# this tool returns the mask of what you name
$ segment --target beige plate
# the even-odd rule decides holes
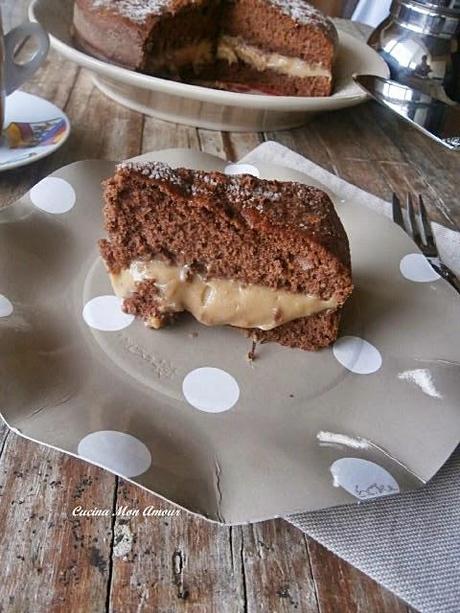
[[[288,97],[242,94],[223,91],[171,81],[134,72],[94,58],[78,50],[74,46],[71,35],[73,0],[34,0],[30,7],[30,18],[42,24],[50,34],[52,46],[67,58],[95,72],[95,84],[107,95],[124,105],[137,111],[169,121],[205,128],[228,131],[275,130],[284,129],[302,125],[311,116],[319,112],[343,109],[363,102],[368,98],[352,79],[352,74],[373,74],[388,78],[389,70],[382,58],[365,43],[344,32],[339,32],[340,41],[336,69],[336,83],[334,95],[327,98]]]
[[[122,315],[118,305],[112,310],[113,294],[95,242],[104,235],[101,214],[101,180],[114,172],[112,162],[94,161],[73,164],[54,173],[0,215],[0,408],[7,423],[22,435],[94,462],[188,509],[217,521],[239,523],[353,502],[420,486],[438,470],[460,439],[459,340],[460,301],[452,288],[442,280],[419,283],[407,280],[400,272],[401,259],[413,253],[404,269],[417,273],[419,253],[407,236],[389,220],[350,202],[335,202],[350,237],[356,290],[345,312],[341,341],[333,348],[313,354],[269,344],[260,346],[254,364],[247,362],[249,342],[237,329],[204,327],[187,316],[174,326],[154,332]],[[225,161],[191,150],[165,150],[144,157],[195,168],[225,169]],[[277,166],[257,165],[262,177],[315,183],[306,176]],[[99,327],[121,327],[117,330],[102,331],[88,325]],[[431,272],[421,266],[422,276]],[[94,298],[110,296],[101,302]]]

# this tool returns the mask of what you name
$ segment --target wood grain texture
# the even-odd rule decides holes
[[[393,613],[406,613],[410,609],[393,594],[387,591],[373,589],[374,582],[351,566],[336,556],[332,556],[328,550],[312,539],[306,538],[312,566],[313,578],[315,583],[318,602],[321,613],[354,613],[358,611],[369,612],[391,611]]]
[[[111,518],[94,520],[72,517],[72,510],[78,505],[89,508],[103,506],[113,497],[114,476],[50,449],[40,448],[14,434],[10,433],[0,458],[0,557],[1,561],[0,610],[16,612],[64,610],[96,612],[104,609],[107,596],[108,574],[111,539]]]
[[[141,609],[147,611],[243,611],[243,596],[241,592],[241,568],[234,566],[230,536],[231,530],[181,512],[180,517],[150,518],[141,517],[129,520],[117,518],[114,529],[115,539],[111,600],[111,607],[114,612]],[[117,501],[119,507],[145,509],[152,505],[157,509],[171,509],[170,505],[137,488],[122,482],[119,487]]]
[[[112,512],[123,507],[167,509],[174,508],[159,498],[91,466],[20,438],[0,425],[0,612],[83,611],[235,612],[396,613],[410,610],[391,594],[282,520],[241,527],[221,527],[183,512],[177,517],[109,517],[88,519],[71,517],[74,506],[107,508]],[[134,113],[108,100],[94,87],[90,74],[52,52],[46,64],[25,88],[54,102],[68,113],[73,126],[72,136],[64,147],[49,158],[21,170],[0,175],[0,204],[9,203],[54,169],[81,158],[122,159],[156,149],[180,146],[199,149],[235,161],[264,140],[272,139],[289,146],[330,171],[378,195],[388,198],[394,189],[402,194],[409,188],[425,193],[432,217],[454,226],[460,224],[460,211],[455,199],[459,187],[457,159],[372,104],[316,118],[304,127],[292,131],[261,134],[224,134],[171,124]],[[6,29],[20,22],[26,15],[27,0],[0,0]],[[347,28],[356,34],[367,31],[351,23]]]
[[[310,560],[304,539],[300,539],[298,530],[276,520],[241,527],[233,538],[234,543],[241,552],[245,575],[247,611],[277,611],[281,612],[296,611],[308,613],[319,610],[315,583],[313,578]]]

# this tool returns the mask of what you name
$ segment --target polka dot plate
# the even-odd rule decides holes
[[[219,522],[235,524],[343,504],[350,504],[422,486],[440,467],[460,440],[460,345],[459,340],[460,303],[454,290],[434,273],[408,237],[387,218],[331,194],[350,238],[356,289],[345,310],[341,335],[332,348],[314,354],[267,344],[258,347],[256,361],[248,362],[249,341],[232,328],[206,328],[185,315],[176,325],[154,332],[122,311],[119,299],[114,296],[97,249],[97,240],[104,236],[101,208],[101,181],[113,172],[114,163],[90,161],[73,164],[44,179],[14,205],[0,212],[0,407],[5,421],[19,434],[97,464],[189,510]],[[191,150],[160,151],[146,156],[178,166],[221,170],[231,174],[247,172],[264,177],[315,183],[309,177],[278,166],[228,164],[217,158]]]

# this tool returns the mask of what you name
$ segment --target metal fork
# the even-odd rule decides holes
[[[414,241],[435,271],[446,280],[460,293],[460,281],[456,276],[440,259],[431,225],[428,219],[423,199],[421,195],[416,196],[409,193],[407,196],[407,209],[409,221],[409,227],[406,227],[402,212],[401,202],[398,196],[394,192],[392,205],[393,219]],[[421,228],[424,232],[422,237]]]

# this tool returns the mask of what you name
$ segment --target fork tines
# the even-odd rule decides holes
[[[420,218],[425,236],[425,239],[428,246],[434,248],[436,247],[434,236],[432,231],[431,224],[428,219],[422,195],[419,194],[418,203]]]
[[[412,236],[415,242],[419,245],[422,241],[422,239],[417,221],[416,216],[414,201],[412,196],[409,192],[407,198],[407,208],[410,224]]]
[[[398,224],[405,231],[405,226],[400,201],[396,193],[393,193],[392,206],[392,210],[393,218],[394,222]]]
[[[425,256],[430,257],[434,257],[438,256],[437,248],[422,196],[418,196],[408,193],[406,202],[408,217],[408,223],[406,228],[402,211],[401,201],[397,195],[393,193],[393,218],[396,223],[411,236]],[[421,230],[423,228],[423,237]]]
[[[440,260],[433,232],[427,214],[423,199],[421,195],[417,197],[409,193],[407,197],[407,210],[409,221],[407,229],[403,218],[401,202],[398,196],[394,192],[392,201],[393,217],[394,221],[405,231],[411,236],[423,254],[437,273],[445,279],[460,293],[460,281],[452,271]],[[420,229],[423,229],[423,239]]]

